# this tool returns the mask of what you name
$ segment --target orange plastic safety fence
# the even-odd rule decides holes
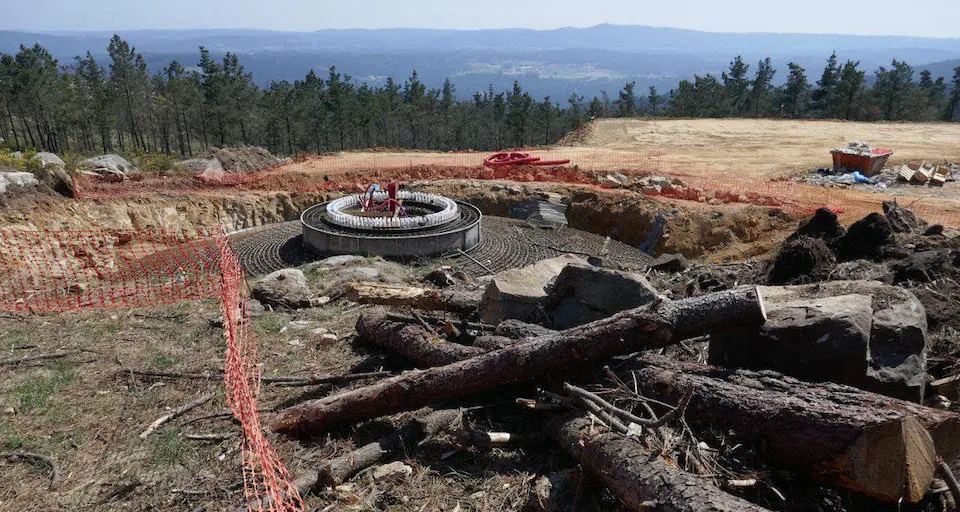
[[[339,154],[310,157],[303,161],[253,173],[208,173],[198,176],[182,173],[141,174],[120,182],[115,178],[84,174],[74,179],[77,198],[116,198],[167,195],[213,195],[246,191],[318,193],[333,192],[349,193],[363,191],[371,183],[449,180],[496,180],[605,186],[605,175],[619,173],[635,176],[656,175],[679,180],[683,185],[659,189],[636,186],[632,188],[648,195],[670,199],[716,204],[739,203],[776,207],[792,213],[807,214],[822,206],[847,211],[846,221],[880,209],[881,201],[897,198],[901,203],[910,204],[922,195],[929,198],[912,207],[929,221],[960,228],[960,201],[946,199],[936,187],[929,190],[914,188],[896,190],[864,185],[850,188],[807,184],[802,180],[777,180],[761,174],[710,168],[709,164],[699,167],[668,162],[658,150],[636,152],[567,147],[524,150],[546,161],[561,157],[571,159],[571,165],[546,166],[512,165],[493,168],[483,167],[483,160],[489,153],[465,152],[440,153],[422,152],[344,152]],[[830,165],[829,155],[825,153],[823,165]]]
[[[226,399],[244,432],[242,468],[246,500],[251,510],[303,511],[303,504],[291,477],[262,431],[258,411],[260,378],[254,330],[246,310],[247,288],[244,273],[222,230],[214,228],[208,231],[190,235],[169,232],[137,230],[42,231],[19,229],[0,229],[0,311],[39,312],[155,306],[208,299],[219,299],[224,320]]]

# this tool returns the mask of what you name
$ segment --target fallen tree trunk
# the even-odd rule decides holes
[[[418,408],[512,384],[524,382],[575,366],[608,359],[614,356],[664,346],[672,341],[675,330],[709,332],[729,330],[761,325],[765,320],[764,308],[755,288],[741,288],[674,302],[662,302],[631,310],[569,330],[535,338],[530,341],[480,355],[458,362],[421,371],[414,371],[380,383],[297,405],[280,412],[274,424],[274,429],[281,432],[307,434],[342,427],[384,415]],[[712,314],[697,318],[696,310],[726,309],[725,315]],[[678,322],[693,323],[676,329]]]
[[[674,361],[661,356],[645,356],[618,367],[617,373],[632,372],[641,394],[671,403],[678,401],[689,386],[693,388],[693,398],[687,408],[686,417],[693,422],[735,432],[740,440],[763,446],[771,461],[779,465],[811,471],[823,481],[846,487],[883,500],[917,502],[925,495],[934,476],[937,454],[949,461],[960,455],[960,414],[931,408],[842,385],[827,383],[810,384],[770,371],[730,370]]]
[[[666,461],[660,456],[654,456],[635,439],[608,431],[602,432],[597,430],[596,424],[585,418],[565,416],[548,421],[547,433],[584,467],[605,484],[629,509],[639,511],[654,510],[670,512],[759,512],[768,510],[724,492],[707,480],[683,471],[673,463]]]
[[[430,333],[423,326],[388,319],[384,314],[369,313],[359,316],[356,327],[357,332],[363,340],[402,355],[420,365],[428,367],[444,365],[472,357],[485,352],[481,348],[462,345],[444,340]]]
[[[451,288],[442,290],[437,290],[411,286],[373,282],[357,282],[349,285],[346,295],[347,299],[358,303],[408,307],[416,309],[436,310],[460,313],[471,313],[476,311],[483,294],[482,290],[467,290]]]

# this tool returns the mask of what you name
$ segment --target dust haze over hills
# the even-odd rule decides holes
[[[507,89],[515,79],[535,97],[551,96],[561,102],[574,91],[589,98],[605,90],[613,97],[626,81],[636,81],[639,92],[652,85],[664,92],[694,74],[719,74],[738,53],[754,65],[761,58],[771,56],[778,71],[774,82],[783,81],[788,60],[804,65],[812,82],[817,79],[828,56],[835,49],[841,59],[860,60],[869,77],[874,69],[896,58],[949,79],[954,66],[960,64],[960,38],[929,38],[898,36],[862,36],[825,34],[721,33],[640,26],[600,25],[587,28],[564,28],[552,30],[498,29],[469,31],[417,29],[330,29],[311,32],[282,32],[262,30],[138,30],[117,32],[142,52],[153,72],[175,59],[190,67],[199,60],[198,47],[204,44],[216,57],[228,51],[236,53],[261,86],[275,80],[296,80],[312,68],[322,75],[331,64],[360,82],[381,86],[389,75],[401,81],[415,68],[428,87],[439,87],[447,76],[456,84],[458,98],[465,99],[492,84],[496,90]],[[98,56],[105,55],[111,32],[58,32],[40,33],[0,31],[0,52],[13,53],[22,44],[40,43],[64,64],[89,50]]]

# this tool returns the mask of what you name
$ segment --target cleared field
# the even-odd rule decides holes
[[[659,151],[663,164],[688,170],[701,169],[708,172],[760,175],[774,177],[831,165],[829,150],[853,140],[865,141],[876,147],[892,148],[894,153],[889,162],[896,163],[912,160],[960,161],[960,123],[871,123],[815,120],[725,119],[604,119],[595,123],[582,142],[582,146],[614,152],[627,151]]]
[[[575,145],[529,150],[533,154],[547,158],[567,158],[583,169],[605,171],[619,169],[677,171],[699,171],[722,174],[780,176],[829,165],[831,161],[829,150],[853,140],[864,140],[875,146],[894,149],[892,163],[914,160],[941,161],[960,161],[960,123],[871,123],[815,120],[725,119],[603,119],[596,121],[587,128],[581,141]],[[463,152],[443,153],[419,151],[350,151],[317,157],[287,166],[289,170],[352,170],[419,165],[481,166],[486,152]]]

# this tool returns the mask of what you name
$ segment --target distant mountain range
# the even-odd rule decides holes
[[[312,32],[282,32],[259,30],[138,30],[117,32],[143,53],[152,71],[161,68],[174,58],[189,67],[198,61],[198,46],[205,45],[214,55],[235,52],[261,86],[275,80],[302,78],[311,68],[323,74],[330,65],[362,82],[381,86],[388,75],[402,82],[414,68],[429,87],[439,87],[447,76],[456,84],[458,97],[467,98],[491,84],[500,91],[517,80],[536,97],[548,95],[561,102],[572,92],[591,97],[605,91],[613,98],[626,81],[636,81],[640,94],[653,84],[663,93],[695,74],[720,73],[737,54],[753,65],[761,58],[770,56],[778,70],[776,79],[784,80],[787,61],[795,61],[806,68],[811,83],[818,78],[828,55],[835,50],[841,59],[859,60],[868,73],[896,58],[950,79],[953,67],[960,65],[960,38],[931,38],[892,36],[861,36],[830,34],[714,33],[680,29],[606,24],[593,27],[546,30],[512,29],[478,30],[377,29],[323,30]],[[41,43],[65,65],[88,50],[103,56],[112,32],[63,32],[37,33],[0,31],[0,52],[14,53],[21,44]]]

